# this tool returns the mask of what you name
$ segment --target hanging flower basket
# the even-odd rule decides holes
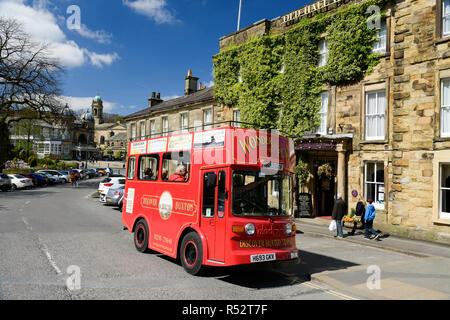
[[[326,163],[318,167],[318,175],[321,176],[325,176],[329,178],[331,178],[332,174],[332,168],[330,164],[328,163]]]

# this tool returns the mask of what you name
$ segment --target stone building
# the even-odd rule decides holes
[[[163,101],[160,97],[160,93],[153,92],[151,97],[148,101],[148,107],[142,110],[125,117],[127,128],[127,135],[128,141],[132,139],[156,137],[163,135],[208,129],[218,124],[224,126],[226,121],[239,120],[239,111],[232,108],[223,106],[217,103],[214,98],[214,87],[206,88],[198,82],[198,78],[193,76],[189,69],[188,74],[185,78],[185,95],[168,101]]]
[[[340,191],[349,205],[349,211],[355,207],[358,196],[375,200],[377,211],[375,226],[383,231],[412,238],[450,243],[450,10],[450,0],[405,0],[400,1],[386,1],[385,14],[379,33],[380,41],[374,45],[374,50],[382,55],[380,62],[371,73],[358,83],[340,86],[324,85],[322,93],[321,124],[315,133],[307,134],[296,139],[297,154],[306,158],[311,173],[307,183],[299,188],[300,193],[311,194],[313,209],[309,214],[314,217],[330,216],[334,197]],[[257,35],[284,33],[304,17],[320,12],[332,12],[348,1],[333,0],[327,1],[321,0],[272,20],[264,20],[220,39],[220,50],[231,44],[242,43]],[[327,167],[331,167],[331,175],[318,175]],[[327,51],[325,47],[319,49],[319,54]]]

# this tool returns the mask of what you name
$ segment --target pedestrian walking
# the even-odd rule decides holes
[[[365,211],[366,203],[362,197],[360,196],[359,195],[355,210],[354,223],[353,227],[351,232],[347,233],[350,235],[354,235],[357,227],[358,222],[361,221],[363,228],[365,227]]]
[[[365,239],[370,240],[370,239],[378,240],[381,235],[381,233],[377,233],[373,228],[373,222],[375,218],[376,214],[376,212],[375,208],[373,204],[373,200],[369,198],[368,202],[369,204],[366,209],[365,214]],[[373,236],[372,239],[370,236],[370,232]]]
[[[343,217],[346,215],[347,210],[347,206],[345,202],[342,198],[342,194],[338,193],[337,198],[333,207],[332,215],[332,219],[336,221],[337,233],[336,237],[338,238],[342,238],[344,237],[343,233],[342,222]]]

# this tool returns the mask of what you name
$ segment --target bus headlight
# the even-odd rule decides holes
[[[286,232],[289,236],[292,232],[292,225],[291,223],[287,223],[286,226]]]
[[[245,226],[245,230],[246,234],[251,236],[255,234],[255,225],[253,223],[249,223]]]

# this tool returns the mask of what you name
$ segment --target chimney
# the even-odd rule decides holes
[[[192,76],[192,71],[190,70],[188,70],[188,74],[185,78],[186,82],[185,89],[185,96],[189,95],[196,92],[197,90],[197,86],[199,78],[195,77]]]
[[[160,98],[160,94],[159,91],[156,95],[156,92],[152,92],[152,96],[149,100],[148,98],[148,104],[149,108],[153,108],[152,107],[159,104],[163,102],[164,101]]]

